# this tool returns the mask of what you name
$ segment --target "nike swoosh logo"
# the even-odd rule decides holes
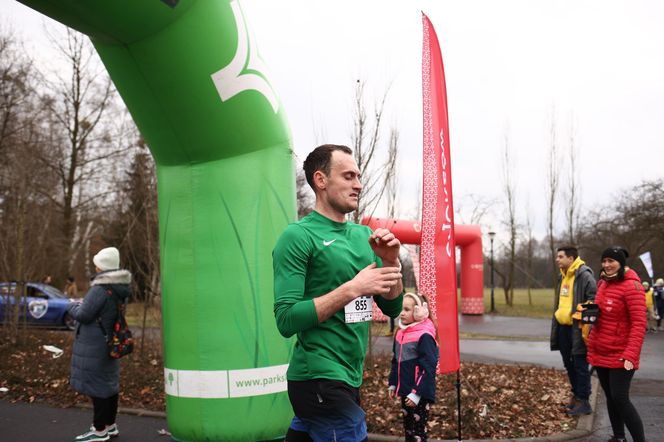
[[[330,245],[337,240],[335,238],[334,240],[328,241],[323,241],[323,245],[325,246],[329,246]]]

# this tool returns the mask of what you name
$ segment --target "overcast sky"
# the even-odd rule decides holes
[[[391,82],[386,123],[400,130],[400,196],[402,217],[413,217],[421,174],[422,124],[421,115],[421,10],[429,16],[437,32],[445,65],[449,106],[453,186],[456,205],[468,219],[472,197],[502,201],[500,160],[505,137],[509,138],[517,191],[518,216],[523,221],[528,210],[539,237],[545,233],[545,185],[551,121],[555,118],[561,152],[568,152],[570,125],[575,124],[583,208],[593,208],[606,203],[643,179],[663,176],[664,92],[664,2],[657,0],[549,0],[379,1],[243,0],[244,14],[255,34],[261,55],[271,70],[269,76],[286,109],[293,135],[294,148],[300,162],[313,147],[323,142],[350,143],[354,86],[357,79],[366,81],[369,100],[377,99]],[[41,60],[51,57],[42,30],[43,17],[13,0],[0,0],[0,19],[14,27]],[[483,227],[501,231],[502,208],[494,203],[492,211],[483,221]],[[561,230],[565,219],[560,206],[558,224]]]

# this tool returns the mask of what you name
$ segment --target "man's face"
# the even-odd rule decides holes
[[[569,268],[572,264],[574,262],[575,258],[567,256],[563,250],[557,252],[556,261],[556,262],[558,266],[561,270],[565,270]]]
[[[330,175],[325,177],[325,186],[322,192],[325,196],[326,202],[332,209],[341,214],[349,213],[357,209],[359,194],[362,189],[362,185],[360,181],[360,172],[355,160],[352,156],[341,151],[333,151],[331,158]]]

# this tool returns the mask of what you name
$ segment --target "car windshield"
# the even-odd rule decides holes
[[[33,284],[35,288],[47,294],[52,297],[58,298],[67,299],[67,298],[61,291],[54,287],[46,284]]]

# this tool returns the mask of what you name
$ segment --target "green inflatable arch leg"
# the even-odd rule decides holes
[[[274,327],[271,249],[281,231],[295,216],[293,165],[287,123],[277,97],[266,77],[238,3],[225,0],[20,0],[27,5],[89,36],[152,151],[157,164],[162,269],[164,354],[168,425],[174,439],[184,441],[244,440],[251,441],[271,439],[284,435],[293,414],[287,399],[285,374],[293,342],[284,340]]]

